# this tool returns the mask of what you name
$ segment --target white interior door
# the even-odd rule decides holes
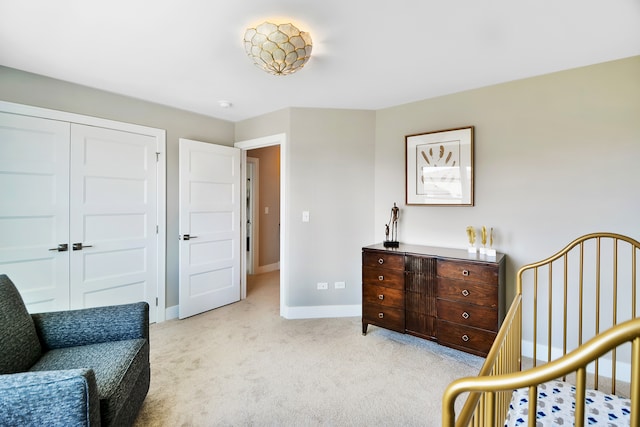
[[[71,286],[70,294],[71,308],[80,308],[145,301],[150,304],[150,321],[154,322],[156,318],[157,274],[157,253],[158,249],[156,216],[157,208],[156,139],[152,136],[123,131],[83,125],[73,124],[71,130],[71,156],[70,203],[71,221],[69,242]]]
[[[240,149],[184,139],[179,140],[179,231],[180,235],[179,254],[179,318],[184,318],[240,300],[240,257],[243,252],[241,242],[241,199],[240,194],[241,178],[240,163],[241,153]]]
[[[0,113],[0,274],[7,274],[19,289],[29,311],[38,312],[69,309],[69,250],[68,246],[69,224],[69,191],[69,143],[70,123],[13,114]]]

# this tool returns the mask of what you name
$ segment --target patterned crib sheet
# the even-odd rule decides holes
[[[537,422],[535,427],[568,426],[574,426],[575,388],[572,384],[560,381],[551,381],[538,386]],[[587,389],[586,393],[585,414],[585,425],[605,426],[609,427],[630,426],[630,399],[623,398],[613,395],[609,395],[600,391]],[[514,391],[505,423],[505,427],[526,426],[528,413],[528,390],[526,387]]]

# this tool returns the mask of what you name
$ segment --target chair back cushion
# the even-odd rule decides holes
[[[9,374],[27,371],[41,356],[42,351],[39,339],[31,316],[27,311],[23,301],[16,287],[6,275],[0,275],[0,374]]]

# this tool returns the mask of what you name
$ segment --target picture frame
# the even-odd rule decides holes
[[[406,205],[453,206],[474,206],[474,126],[448,129],[405,136],[406,180]]]

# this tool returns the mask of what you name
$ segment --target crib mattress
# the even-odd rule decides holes
[[[575,388],[572,384],[560,381],[552,381],[538,386],[537,421],[537,427],[556,426],[574,426],[574,410]],[[586,390],[585,417],[585,425],[589,425],[613,427],[630,425],[630,399],[607,394],[597,390]],[[528,402],[528,388],[523,388],[514,391],[505,423],[505,427],[527,426]]]

